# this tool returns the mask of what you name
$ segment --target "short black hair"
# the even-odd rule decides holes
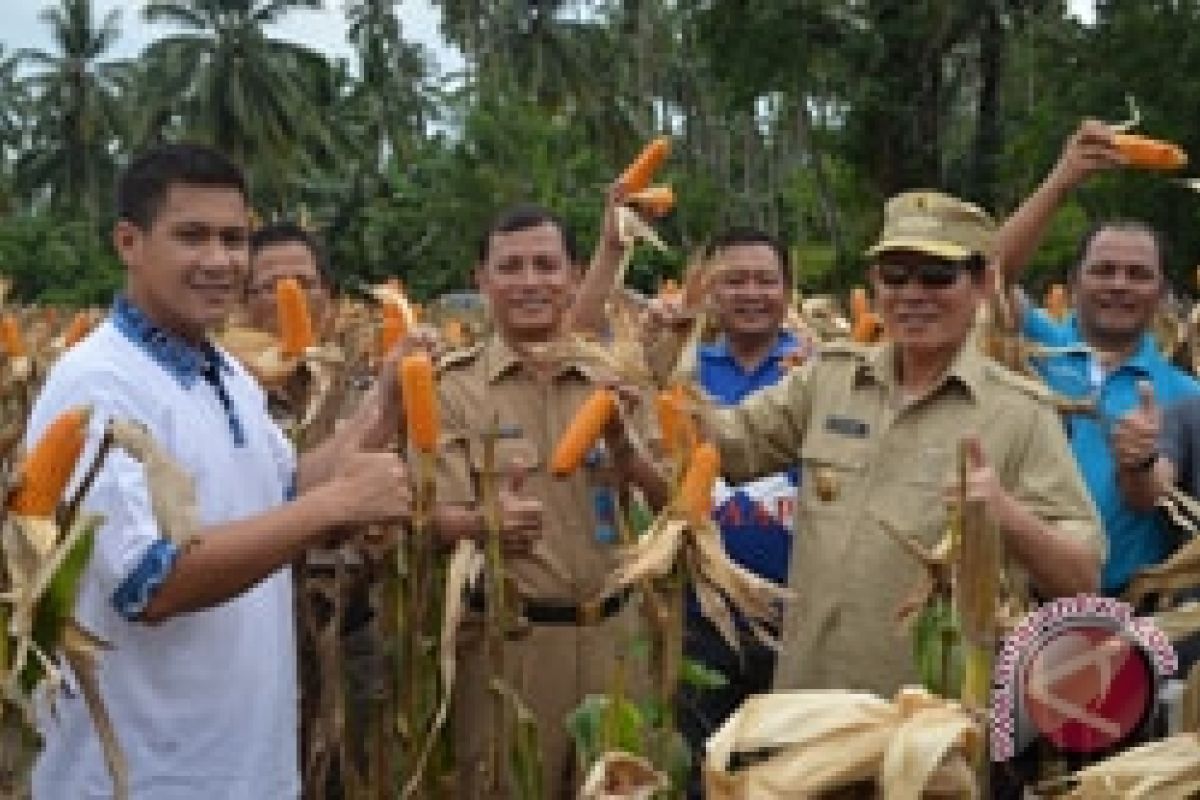
[[[295,243],[301,244],[309,250],[315,261],[319,278],[326,289],[331,292],[335,288],[331,264],[325,247],[320,237],[294,221],[286,220],[267,224],[255,230],[250,236],[249,245],[252,270],[253,258],[262,250],[271,246]]]
[[[1109,231],[1140,233],[1148,236],[1154,241],[1160,274],[1165,282],[1167,278],[1165,268],[1167,257],[1167,242],[1163,234],[1148,222],[1130,218],[1114,218],[1095,223],[1083,236],[1078,247],[1071,271],[1073,275],[1077,274],[1094,239],[1102,232]]]
[[[208,146],[190,143],[161,145],[137,155],[121,173],[116,187],[116,206],[118,218],[132,223],[143,229],[151,228],[172,185],[180,185],[236,189],[248,203],[248,190],[244,174],[238,166],[223,154]]]
[[[790,256],[786,248],[780,239],[756,228],[745,226],[727,228],[709,242],[705,250],[706,257],[711,258],[719,252],[728,248],[743,245],[766,245],[773,251],[777,258],[785,284],[790,288],[792,284],[793,274]]]
[[[484,233],[479,242],[477,256],[479,265],[486,263],[489,256],[491,239],[494,234],[520,231],[546,224],[551,224],[559,230],[568,257],[574,266],[580,263],[579,247],[574,233],[562,217],[546,208],[533,204],[519,204],[506,209],[495,218]]]

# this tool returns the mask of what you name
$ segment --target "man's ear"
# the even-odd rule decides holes
[[[119,219],[114,227],[112,235],[112,241],[114,249],[122,262],[127,268],[140,262],[140,250],[143,237],[143,232],[139,226],[127,219]]]

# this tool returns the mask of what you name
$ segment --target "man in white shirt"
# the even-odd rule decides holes
[[[180,548],[162,535],[152,513],[144,468],[124,454],[112,452],[83,505],[105,519],[81,585],[75,618],[112,646],[99,663],[99,685],[129,765],[132,797],[138,800],[258,800],[298,796],[296,687],[291,575],[286,568],[309,548],[336,538],[341,527],[396,520],[407,514],[409,497],[403,465],[395,454],[370,451],[389,437],[395,420],[392,398],[374,396],[326,443],[297,461],[292,447],[267,415],[263,393],[244,369],[209,340],[208,332],[236,301],[248,255],[248,210],[244,180],[237,168],[212,149],[171,144],[136,158],[119,180],[114,245],[127,270],[126,286],[105,323],[56,363],[34,408],[28,431],[32,442],[63,409],[85,403],[93,407],[89,444],[81,463],[90,461],[108,419],[138,421],[196,481],[200,527],[191,543]],[[112,788],[90,718],[78,692],[60,695],[53,716],[42,707],[39,721],[45,744],[34,772],[34,797],[47,799],[111,797]]]

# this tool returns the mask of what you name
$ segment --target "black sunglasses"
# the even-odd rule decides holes
[[[970,269],[970,261],[932,261],[908,265],[881,263],[876,266],[880,281],[889,288],[901,288],[914,278],[919,285],[925,288],[947,288],[956,282],[960,274]]]

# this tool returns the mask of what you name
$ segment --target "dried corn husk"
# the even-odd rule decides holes
[[[876,783],[886,798],[916,798],[932,787],[964,798],[978,794],[965,761],[979,751],[982,735],[976,722],[956,703],[939,699],[919,689],[905,688],[893,703],[873,695],[840,691],[793,692],[752,697],[708,740],[705,767],[706,796],[715,800],[751,798],[758,800],[797,800],[867,782]],[[740,770],[730,771],[735,754],[761,754],[766,758]]]
[[[658,770],[646,759],[621,752],[611,752],[603,755],[593,764],[586,777],[579,795],[580,800],[651,800],[657,792],[669,789],[669,780],[666,774]]]
[[[672,508],[668,508],[637,541],[621,550],[617,568],[608,577],[601,592],[602,598],[651,579],[662,578],[670,574],[679,559],[683,559],[692,585],[699,599],[702,613],[712,621],[729,645],[736,650],[740,647],[728,606],[736,608],[765,642],[774,644],[763,623],[777,624],[781,602],[792,598],[792,592],[750,572],[729,559],[721,541],[719,531],[711,520],[687,521]]]
[[[1184,800],[1196,797],[1200,790],[1200,734],[1184,733],[1128,750],[1102,762],[1086,768],[1076,774],[1078,785],[1067,797],[1079,800],[1132,800],[1139,798],[1158,800]]]
[[[145,427],[138,423],[115,420],[109,423],[109,430],[115,444],[144,466],[153,513],[162,535],[181,547],[187,544],[200,527],[194,478],[161,449]]]
[[[1170,641],[1179,641],[1200,631],[1200,602],[1193,601],[1159,613],[1155,614],[1153,618],[1155,627],[1163,633]]]
[[[1140,570],[1132,578],[1123,598],[1136,607],[1149,593],[1168,593],[1200,585],[1200,538],[1192,538],[1164,562]]]
[[[422,778],[427,761],[439,734],[447,719],[456,671],[457,647],[457,634],[465,612],[464,599],[468,588],[477,579],[483,568],[484,555],[474,541],[464,539],[459,541],[451,558],[446,577],[445,602],[439,648],[440,687],[441,699],[425,740],[425,747],[418,757],[401,797],[408,798],[422,785]]]

